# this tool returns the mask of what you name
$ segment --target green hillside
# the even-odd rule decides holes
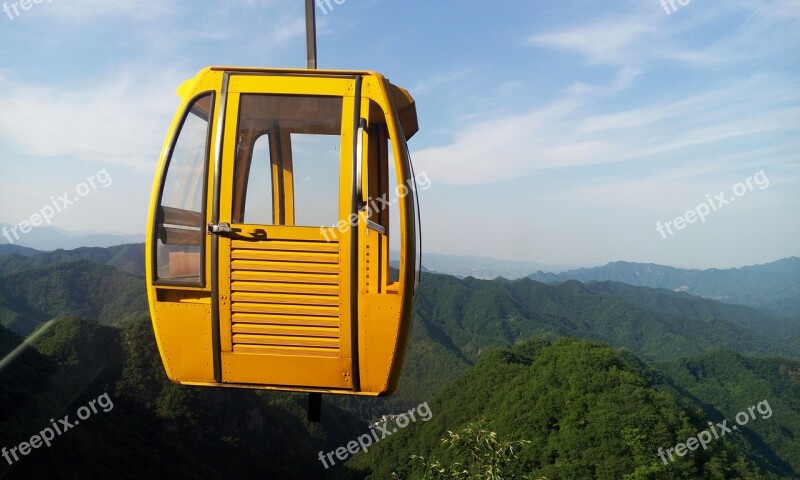
[[[0,372],[0,446],[14,446],[48,425],[48,420],[71,412],[107,391],[115,409],[70,432],[70,442],[62,442],[13,467],[0,478],[44,478],[62,464],[71,468],[64,478],[321,478],[326,474],[378,468],[372,478],[388,478],[388,467],[414,479],[421,461],[408,462],[411,453],[451,463],[458,457],[439,440],[484,418],[504,441],[528,440],[519,459],[504,462],[515,469],[552,478],[691,478],[772,478],[764,472],[790,478],[798,472],[797,376],[800,347],[797,323],[737,305],[729,305],[672,291],[607,282],[546,284],[528,279],[489,281],[425,273],[416,301],[415,320],[398,393],[378,400],[326,396],[322,426],[305,422],[305,395],[173,386],[164,376],[150,324],[144,316],[147,309],[143,279],[110,265],[133,260],[141,253],[136,245],[102,249],[0,256],[9,270],[0,274],[0,322],[23,336],[40,329],[38,339]],[[316,457],[320,451],[330,452],[365,433],[363,420],[404,411],[429,400],[435,419],[413,425],[383,446],[347,466],[325,471]],[[657,447],[673,447],[710,419],[720,421],[766,398],[776,415],[688,461],[658,467]],[[22,340],[18,335],[0,327],[0,359]],[[100,324],[70,319],[46,322],[67,315],[99,319]],[[762,474],[747,476],[756,466]],[[605,346],[573,338],[604,342]]]
[[[105,324],[119,323],[147,312],[146,293],[142,279],[108,266],[101,266],[86,259],[44,267],[35,267],[14,273],[0,274],[0,323],[13,331],[26,335],[38,325],[53,318],[70,315],[96,319]]]
[[[723,347],[743,353],[762,355],[780,354],[789,357],[797,357],[800,351],[778,337],[761,333],[774,328],[765,324],[775,321],[775,331],[783,327],[782,320],[764,315],[742,306],[724,305],[694,297],[641,287],[631,287],[628,296],[633,297],[632,291],[649,301],[620,298],[598,286],[584,285],[574,281],[558,285],[549,285],[525,279],[511,282],[462,279],[443,275],[423,274],[423,283],[415,306],[415,322],[403,377],[397,394],[381,402],[343,399],[341,404],[369,419],[384,411],[408,408],[429,397],[468,366],[474,363],[487,348],[512,345],[536,336],[552,339],[565,336],[603,341],[614,347],[627,348],[646,360],[663,360],[700,354]],[[762,325],[759,330],[747,325]]]
[[[766,456],[764,460],[800,474],[800,438],[797,434],[800,430],[800,362],[777,358],[755,358],[745,357],[729,351],[721,351],[662,364],[658,367],[668,374],[678,386],[703,405],[714,407],[708,413],[712,419],[716,410],[726,418],[732,418],[745,407],[765,399],[774,413],[769,419],[748,424],[754,442],[770,446],[774,455]]]
[[[28,349],[0,372],[0,447],[12,448],[51,425],[50,418],[76,420],[78,409],[106,394],[113,405],[107,412],[104,408],[53,440],[50,448],[42,446],[10,465],[0,458],[0,479],[64,479],[227,478],[322,478],[326,472],[316,459],[320,450],[330,450],[353,438],[361,428],[362,422],[326,402],[322,424],[312,425],[305,420],[305,397],[289,394],[179,386],[168,381],[164,375],[149,322],[144,318],[131,322],[122,329],[66,318],[47,325],[47,330],[33,342],[35,349]],[[21,338],[0,327],[0,357],[5,356]]]
[[[434,416],[429,422],[416,422],[375,446],[368,454],[356,456],[339,474],[341,478],[385,479],[396,473],[399,478],[421,478],[422,469],[418,461],[410,461],[411,455],[420,455],[448,466],[458,458],[458,452],[444,447],[440,440],[450,431],[459,431],[468,423],[482,420],[501,438],[528,442],[520,445],[514,464],[505,464],[506,478],[522,478],[522,474],[532,474],[530,478],[565,479],[672,479],[775,478],[789,473],[767,462],[756,463],[758,458],[773,454],[768,445],[750,443],[743,435],[710,443],[707,450],[698,449],[675,461],[664,463],[657,454],[658,449],[671,447],[707,428],[705,414],[698,408],[684,406],[691,400],[678,398],[665,378],[649,370],[629,354],[620,353],[600,344],[577,340],[561,340],[552,344],[537,340],[482,356],[479,362],[436,395],[429,404]]]
[[[65,250],[61,249],[50,252],[42,252],[13,245],[0,245],[0,272],[7,273],[17,272],[39,267],[45,267],[82,260],[87,260],[99,265],[105,265],[113,267],[123,272],[141,276],[144,276],[144,244],[126,244],[107,248],[91,247],[85,247],[72,250]]]
[[[784,338],[800,333],[800,319],[776,316],[765,314],[755,309],[729,304],[694,296],[684,292],[676,292],[667,289],[643,288],[619,282],[605,281],[601,282],[593,281],[585,284],[586,289],[596,294],[601,294],[613,296],[658,312],[700,320],[715,318],[723,318],[738,325],[762,332],[773,338]]]

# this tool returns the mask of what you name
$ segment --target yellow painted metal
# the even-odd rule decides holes
[[[370,209],[370,200],[395,196],[396,187],[411,185],[412,176],[405,143],[418,129],[415,105],[410,95],[375,72],[209,67],[178,88],[181,104],[164,145],[152,195],[146,254],[149,303],[158,346],[169,378],[183,384],[349,394],[372,396],[389,394],[398,386],[411,320],[416,242],[413,193],[398,196],[390,208],[398,208],[401,231],[389,232],[389,212]],[[340,229],[328,229],[295,225],[295,179],[291,150],[270,145],[273,225],[238,224],[233,217],[236,182],[235,164],[239,114],[243,95],[275,95],[340,98],[342,107],[341,116],[339,180],[338,216]],[[205,224],[213,222],[215,175],[219,175],[219,222],[230,224],[237,235],[218,237],[218,256],[212,259],[211,236],[203,236],[202,283],[187,286],[158,280],[155,268],[161,194],[176,136],[193,98],[205,92],[214,92],[206,161]],[[369,126],[363,140],[364,162],[362,178],[352,179],[355,106]],[[401,255],[398,281],[390,280],[389,237],[399,235]],[[367,208],[353,218],[350,194],[354,181],[362,182]],[[300,122],[302,112],[282,112],[281,122]],[[212,291],[212,262],[218,262],[217,291]],[[280,144],[291,145],[290,133],[278,130]],[[388,185],[388,168],[395,169],[398,185]],[[351,287],[356,289],[357,305],[351,305]],[[357,262],[357,277],[351,277],[351,263]],[[352,244],[357,243],[358,258],[352,258]],[[357,98],[357,78],[361,79],[361,97]],[[221,142],[221,158],[217,158],[216,142]],[[214,358],[221,366],[215,377]],[[224,108],[224,126],[218,123]],[[356,325],[350,324],[357,309]],[[215,345],[214,330],[220,335]]]

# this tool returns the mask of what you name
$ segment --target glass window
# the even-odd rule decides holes
[[[339,222],[339,173],[341,150],[341,127],[343,99],[338,97],[255,94],[242,94],[240,101],[235,167],[234,195],[232,218],[234,223],[310,226],[333,226]]]
[[[295,225],[319,226],[332,225],[338,222],[338,217],[340,140],[340,136],[326,135],[292,134],[294,193],[295,199],[302,199],[295,202]]]
[[[207,154],[209,137],[209,120],[213,99],[210,93],[195,100],[191,106],[182,124],[167,163],[167,168],[157,212],[156,227],[156,280],[184,283],[201,283],[201,260],[205,218],[204,214]]]
[[[242,185],[244,210],[233,219],[234,223],[244,223],[264,225],[270,225],[275,223],[273,198],[274,194],[272,167],[270,159],[270,147],[269,134],[264,134],[255,141],[252,150],[252,158],[249,164],[249,170],[242,173],[250,180]]]

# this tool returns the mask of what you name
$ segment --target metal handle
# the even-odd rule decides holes
[[[266,231],[260,228],[244,232],[251,237],[242,236],[242,228],[235,228],[226,222],[221,222],[217,224],[208,224],[207,231],[209,235],[216,235],[229,238],[236,238],[256,240],[266,239]]]
[[[216,235],[225,236],[235,233],[239,229],[233,229],[229,223],[222,222],[217,224],[208,224],[207,229],[208,234],[212,235]]]

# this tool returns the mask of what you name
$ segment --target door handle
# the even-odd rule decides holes
[[[234,235],[240,231],[240,229],[234,228],[228,223],[223,222],[216,224],[208,224],[207,231],[209,235],[216,235],[228,237]]]
[[[267,239],[267,231],[263,228],[256,228],[244,230],[240,228],[234,228],[229,223],[224,222],[217,224],[208,224],[208,235],[217,235],[223,237],[239,240],[248,240],[252,241],[265,240]]]

